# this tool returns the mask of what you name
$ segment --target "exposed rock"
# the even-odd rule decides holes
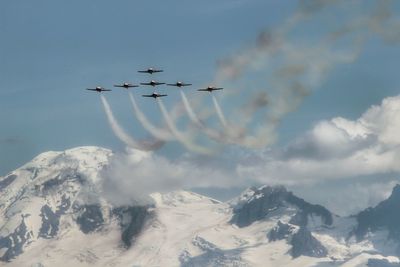
[[[125,246],[128,248],[135,242],[135,238],[139,234],[143,227],[150,214],[148,210],[150,208],[147,206],[131,206],[129,207],[122,207],[114,209],[113,212],[119,219],[122,231],[121,238]]]
[[[278,221],[277,226],[276,226],[269,232],[267,236],[270,242],[279,240],[288,239],[290,235],[291,235],[294,233],[295,229],[294,227],[289,225],[289,224],[282,223],[281,221]]]
[[[391,196],[387,199],[379,203],[376,207],[367,209],[363,211],[356,215],[357,220],[358,224],[353,233],[354,233],[359,241],[363,239],[368,231],[372,232],[381,229],[387,229],[389,232],[389,238],[400,242],[400,213],[398,212],[400,209],[400,185],[396,185],[393,189]]]
[[[291,255],[295,258],[301,256],[318,257],[316,258],[326,257],[328,253],[326,248],[314,237],[312,236],[311,232],[304,227],[301,227],[297,233],[293,234],[291,241],[292,248]]]
[[[60,217],[70,208],[71,204],[69,198],[65,197],[65,195],[63,195],[61,200],[61,204],[60,204],[55,212],[47,205],[46,205],[41,208],[41,212],[40,216],[42,217],[42,223],[41,227],[39,231],[39,237],[46,238],[51,238],[57,235],[59,229]]]
[[[78,216],[76,221],[79,226],[81,231],[86,234],[92,232],[96,230],[103,225],[104,221],[103,215],[101,209],[102,208],[98,205],[84,205],[79,207],[82,213]]]
[[[57,189],[63,184],[68,181],[78,181],[78,183],[82,184],[85,182],[84,178],[80,175],[74,170],[69,170],[71,171],[67,171],[64,173],[60,174],[53,178],[46,181],[41,185],[42,189],[42,192],[46,193],[47,192],[53,189]]]
[[[41,208],[41,212],[40,216],[42,217],[42,223],[41,227],[39,231],[39,237],[46,238],[50,238],[55,237],[59,229],[59,216],[54,212],[52,210],[48,205],[46,205]]]
[[[240,227],[245,227],[256,221],[264,219],[271,212],[283,207],[287,207],[291,205],[295,206],[300,210],[299,216],[301,217],[297,221],[292,223],[302,226],[307,225],[308,215],[314,215],[322,217],[322,222],[327,225],[331,225],[333,221],[332,214],[327,209],[320,205],[314,205],[307,202],[302,199],[295,196],[292,192],[288,192],[283,186],[269,187],[271,186],[266,186],[259,188],[251,188],[249,196],[245,200],[238,203],[234,208],[234,214],[230,222],[233,223]]]
[[[4,178],[5,179],[0,180],[0,191],[1,191],[11,184],[17,177],[16,175],[10,175]]]
[[[24,244],[26,244],[31,237],[32,233],[28,232],[27,229],[24,219],[22,217],[22,221],[20,224],[15,230],[15,231],[7,236],[3,237],[0,237],[0,249],[6,249],[5,253],[0,258],[1,261],[5,261],[7,262],[14,258],[23,252],[23,248]]]

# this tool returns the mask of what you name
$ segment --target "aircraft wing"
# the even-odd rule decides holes
[[[185,83],[187,84],[182,84],[182,86],[191,86],[193,84]]]
[[[214,88],[211,90],[222,90],[224,88]]]
[[[176,84],[167,84],[165,85],[172,86],[179,86]]]
[[[142,95],[142,97],[155,97],[152,95]]]
[[[136,87],[140,87],[137,85],[129,85],[127,86],[131,88]]]
[[[154,84],[158,85],[162,85],[166,83],[161,82],[157,82]]]
[[[207,89],[199,89],[196,91],[210,91]]]
[[[86,90],[94,91],[98,91],[96,89],[88,88],[86,88]]]
[[[139,83],[142,85],[151,85],[151,83]]]
[[[168,95],[165,94],[159,94],[161,95],[157,95],[157,97],[164,97]]]
[[[107,89],[101,89],[101,91],[111,91],[113,90]]]
[[[122,85],[114,85],[114,87],[125,87]]]
[[[153,72],[163,72],[163,70],[153,70]]]
[[[150,73],[147,71],[137,71],[140,73]]]

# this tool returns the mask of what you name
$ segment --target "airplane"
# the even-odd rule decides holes
[[[186,83],[179,81],[178,82],[171,84],[167,84],[165,85],[172,86],[180,87],[189,86],[193,84]]]
[[[151,68],[146,69],[148,70],[141,70],[137,72],[142,73],[146,73],[151,74],[161,72],[163,72],[163,70]]]
[[[127,89],[129,88],[138,87],[140,86],[129,83],[124,82],[124,83],[116,85],[113,86],[115,87],[119,87]]]
[[[151,82],[145,83],[139,83],[142,85],[149,85],[154,87],[155,86],[164,84],[166,83],[158,82],[157,82],[153,80],[149,81]]]
[[[102,88],[104,87],[98,86],[94,88],[86,88],[86,90],[95,91],[100,93],[104,91],[111,91],[113,90]]]
[[[224,88],[220,88],[213,86],[209,86],[206,88],[199,89],[196,91],[207,91],[211,93],[213,91],[217,90],[221,90]]]
[[[141,95],[144,97],[151,97],[155,99],[159,97],[163,97],[168,95],[164,94],[161,94],[154,92],[150,95]]]

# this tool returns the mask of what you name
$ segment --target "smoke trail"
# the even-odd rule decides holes
[[[134,110],[134,113],[136,117],[140,122],[145,129],[156,138],[158,139],[167,141],[176,139],[171,135],[171,133],[170,132],[164,129],[160,129],[153,125],[146,117],[140,109],[136,102],[135,98],[134,97],[130,91],[129,93],[129,97]]]
[[[221,141],[221,142],[225,141],[221,133],[207,127],[206,126],[197,116],[193,110],[185,94],[181,89],[180,91],[181,97],[186,111],[188,115],[188,116],[193,123],[207,135],[211,138],[217,141]]]
[[[119,124],[115,118],[113,114],[110,106],[108,102],[104,96],[100,95],[103,106],[109,123],[115,135],[124,143],[128,146],[137,149],[145,151],[150,151],[155,150],[161,147],[164,143],[164,142],[159,140],[153,141],[138,141],[134,140],[131,136],[129,136]]]
[[[197,145],[193,143],[182,133],[177,129],[174,123],[168,113],[161,99],[157,97],[157,102],[164,118],[170,130],[176,138],[179,141],[187,148],[192,151],[195,152],[203,154],[211,154],[214,153],[210,150],[206,148]]]
[[[213,94],[211,92],[211,95],[216,112],[220,121],[222,125],[225,129],[228,129],[228,124],[225,117],[219,104],[217,100]]]
[[[236,88],[240,87],[240,80],[247,86],[246,92],[250,96],[250,100],[235,117],[235,121],[245,129],[253,128],[254,134],[246,133],[246,137],[237,141],[244,145],[252,147],[263,147],[276,141],[278,125],[285,116],[299,107],[305,97],[318,88],[329,73],[338,65],[354,62],[360,54],[365,43],[372,37],[378,36],[390,44],[391,43],[400,41],[400,20],[392,18],[391,1],[378,1],[372,6],[362,5],[363,1],[323,0],[301,0],[299,4],[299,8],[280,26],[271,31],[262,31],[254,44],[228,58],[220,61],[214,82],[218,84],[233,81]],[[302,23],[318,22],[322,19],[327,19],[322,12],[340,12],[341,19],[334,27],[320,28],[319,39],[315,40],[308,44],[289,39],[297,35],[292,33],[302,27]],[[255,113],[259,111],[265,107],[262,123],[254,121]],[[256,81],[247,75],[253,75],[258,72],[260,77],[265,77],[268,81],[261,79]],[[256,94],[264,97],[263,101],[254,101]],[[258,128],[250,127],[249,123],[256,123]],[[230,94],[241,93],[237,90],[230,90]],[[249,79],[254,83],[248,84]],[[220,121],[224,124],[219,113]],[[257,82],[256,86],[250,86]]]

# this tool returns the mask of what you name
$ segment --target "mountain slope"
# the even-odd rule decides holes
[[[27,164],[0,179],[0,265],[9,266],[343,266],[381,266],[396,266],[399,260],[391,243],[398,244],[382,232],[398,231],[392,224],[382,223],[396,220],[396,214],[388,212],[400,204],[396,187],[391,197],[373,209],[368,210],[355,217],[344,218],[338,217],[322,206],[309,203],[280,186],[270,187],[249,188],[236,199],[226,203],[187,191],[179,191],[162,194],[154,192],[151,196],[152,201],[145,205],[117,206],[104,197],[102,187],[102,170],[107,167],[114,154],[110,150],[94,147],[82,147],[60,152],[47,152],[40,155]]]

